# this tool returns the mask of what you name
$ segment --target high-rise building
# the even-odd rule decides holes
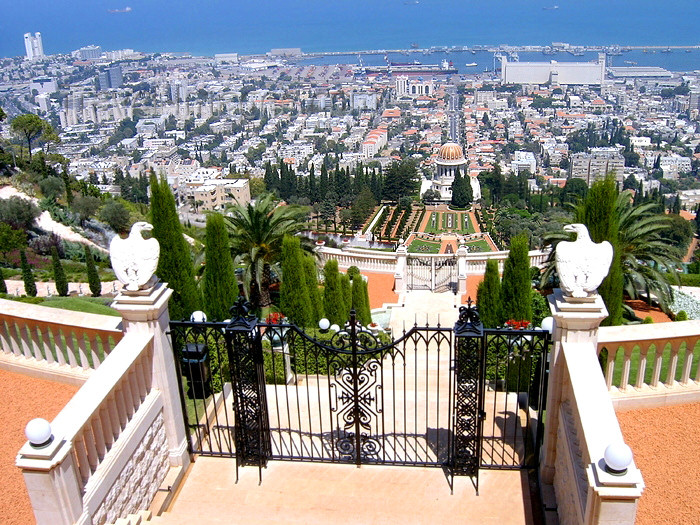
[[[92,60],[99,59],[102,54],[102,50],[100,46],[93,45],[90,45],[79,48],[76,53],[81,60]]]
[[[618,149],[613,147],[591,148],[591,153],[576,153],[571,156],[571,177],[584,179],[589,186],[597,180],[605,178],[609,174],[614,175],[617,181],[621,182],[624,176],[624,158],[620,153]]]
[[[29,33],[25,33],[24,36],[25,47],[27,58],[28,60],[32,60],[44,57],[44,55],[42,39],[40,31],[33,34]]]
[[[123,80],[122,71],[120,66],[113,66],[98,73],[99,90],[104,90],[118,88],[123,85]]]

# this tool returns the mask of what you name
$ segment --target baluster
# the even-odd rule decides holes
[[[640,389],[643,387],[644,383],[647,364],[647,357],[650,346],[642,347],[640,343],[639,350],[639,361],[635,386],[635,388]]]
[[[0,317],[0,350],[4,353],[8,354],[13,353],[13,349],[10,335],[7,327],[7,323],[4,318]]]
[[[140,393],[138,388],[138,384],[135,371],[133,367],[127,374],[126,380],[130,399],[135,413],[137,411],[141,403],[141,398]]]
[[[93,433],[91,424],[89,423],[84,427],[82,432],[88,459],[90,469],[90,473],[94,472],[99,464],[99,460],[96,445],[95,443],[96,439]]]
[[[608,348],[608,356],[606,366],[605,379],[608,390],[612,390],[612,385],[614,372],[615,360],[618,349],[615,345],[612,349]]]
[[[110,450],[115,438],[114,431],[114,427],[110,417],[108,408],[103,405],[99,412],[99,416],[102,430],[102,434],[105,442],[105,446],[106,450]]]
[[[17,324],[18,328],[19,339],[22,347],[22,351],[24,356],[29,359],[33,358],[31,339],[29,338],[28,327],[26,322],[22,322]]]
[[[50,331],[46,325],[41,327],[41,336],[43,347],[43,352],[48,363],[52,363],[56,362],[54,355],[54,347],[51,343]]]
[[[98,352],[98,341],[99,339],[96,333],[92,332],[89,336],[88,340],[90,348],[90,356],[92,360],[92,368],[97,369],[101,363]]]
[[[109,354],[111,350],[109,339],[109,335],[103,333],[98,336],[101,344],[102,352],[102,359],[106,358]]]
[[[73,445],[75,452],[80,476],[84,484],[88,481],[90,474],[88,459],[84,444],[83,436],[79,435],[74,438]]]
[[[35,323],[30,320],[27,326],[28,335],[30,339],[31,343],[30,345],[32,349],[33,353],[35,359],[39,361],[46,361],[44,354],[43,356],[42,348],[39,331],[39,326]]]
[[[145,359],[141,357],[135,365],[135,374],[137,385],[138,385],[139,395],[141,402],[143,402],[148,393],[145,380],[144,375],[143,367]]]
[[[663,354],[665,343],[661,341],[654,341],[655,351],[655,357],[651,386],[655,388],[658,387],[661,371],[663,359]]]
[[[625,391],[628,389],[629,377],[631,362],[631,356],[633,345],[625,346],[623,345],[624,356],[623,367],[619,387],[621,391]]]
[[[77,342],[77,346],[79,354],[81,365],[84,370],[91,368],[88,358],[88,351],[84,332],[82,330],[78,330],[74,332]]]
[[[122,425],[121,424],[121,419],[119,415],[118,403],[115,396],[113,392],[106,401],[109,419],[111,424],[112,435],[114,440],[118,439],[121,432]]]
[[[77,351],[75,342],[73,338],[73,331],[66,333],[62,330],[61,331],[64,336],[67,351],[67,355],[69,363],[71,367],[76,368],[78,365],[76,358]]]
[[[104,458],[106,451],[106,441],[105,434],[103,429],[100,414],[99,409],[93,417],[91,423],[91,427],[92,433],[95,439],[95,446],[98,458],[98,462]]]
[[[129,416],[127,410],[123,397],[120,390],[117,390],[114,392],[116,409],[120,426],[120,430],[124,429],[129,420]]]
[[[678,355],[682,341],[671,341],[671,352],[667,374],[665,383],[667,387],[673,387],[675,380],[675,376],[677,368],[678,360]]]
[[[694,349],[697,339],[690,339],[685,341],[685,356],[680,383],[684,386],[688,384],[690,380],[690,376],[693,360],[693,353]]]
[[[56,327],[53,327],[50,329],[53,341],[53,345],[55,349],[57,360],[60,365],[66,365],[66,360],[61,339],[61,334],[60,329]]]
[[[125,391],[123,382],[119,387],[117,391],[117,398],[121,400],[121,406],[124,408],[126,417],[126,422],[130,421],[133,415],[133,404],[130,398],[130,392]]]

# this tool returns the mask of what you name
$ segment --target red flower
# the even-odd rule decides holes
[[[279,324],[283,321],[284,317],[284,315],[280,312],[273,312],[267,315],[266,322],[269,324]]]
[[[530,321],[524,320],[516,320],[512,319],[505,322],[505,325],[510,328],[516,330],[522,330],[527,329],[530,325]]]

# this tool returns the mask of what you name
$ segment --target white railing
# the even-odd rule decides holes
[[[374,253],[361,253],[355,250],[351,251],[325,247],[318,250],[324,263],[331,259],[337,260],[340,268],[346,269],[352,266],[356,266],[362,271],[385,273],[394,273],[396,268],[396,262],[397,258],[395,253],[380,254]]]
[[[157,389],[152,388],[153,334],[143,333],[127,333],[105,360],[104,365],[94,371],[75,395],[51,423],[53,442],[44,448],[36,448],[27,442],[19,452],[17,464],[26,475],[52,473],[51,478],[53,487],[59,487],[60,508],[44,508],[33,505],[38,523],[81,523],[104,522],[109,515],[115,490],[128,490],[129,475],[150,478],[160,474],[168,460],[167,447],[151,446],[148,454],[139,455],[135,451],[142,442],[153,439],[153,434],[157,433],[163,408],[162,393]],[[32,493],[37,483],[28,484],[31,500],[47,497]],[[141,504],[154,494],[148,494],[138,500]],[[130,462],[132,468],[124,468]],[[145,437],[150,432],[151,438]]]
[[[695,361],[695,349],[700,340],[700,321],[693,320],[680,322],[603,327],[599,329],[597,348],[602,363],[606,386],[613,397],[613,401],[617,407],[653,406],[662,404],[700,401],[700,368]]]
[[[345,250],[323,247],[318,250],[324,263],[330,259],[337,259],[340,268],[346,269],[352,266],[356,266],[362,271],[389,273],[397,273],[397,253],[389,253],[383,254],[375,251],[358,249],[354,248]],[[465,256],[467,275],[484,275],[487,261],[495,258],[499,264],[499,272],[503,272],[503,265],[508,256],[509,251],[501,251],[497,252],[490,252],[470,253]],[[549,251],[531,250],[529,254],[531,266],[541,267],[546,263]],[[456,257],[456,255],[436,254],[422,254],[407,254],[413,258],[420,258],[428,260],[434,259],[439,260]]]
[[[564,523],[578,524],[607,523],[609,511],[600,510],[606,505],[628,503],[629,514],[620,514],[616,523],[633,523],[636,504],[644,485],[641,474],[632,461],[625,474],[618,476],[607,473],[603,457],[607,448],[611,443],[621,442],[623,438],[615,412],[600,372],[595,353],[595,347],[592,342],[572,343],[563,342],[557,366],[562,366],[562,380],[561,403],[556,417],[548,420],[548,424],[557,425],[556,464],[554,484],[560,521]]]
[[[45,372],[49,375],[75,375],[84,379],[87,372],[98,367],[122,337],[121,324],[121,317],[101,315],[60,310],[41,306],[0,299],[0,365],[11,369],[19,367],[34,367]]]

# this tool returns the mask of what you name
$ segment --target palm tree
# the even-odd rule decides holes
[[[613,209],[614,221],[618,225],[616,245],[619,254],[623,277],[623,293],[634,300],[643,294],[649,303],[652,296],[656,297],[662,309],[666,310],[672,296],[672,290],[666,276],[680,265],[682,255],[678,249],[664,239],[664,234],[671,226],[669,217],[658,212],[658,204],[654,202],[635,205],[629,191],[624,191],[618,195]],[[562,240],[569,240],[569,235],[562,231],[553,233],[547,236],[544,244],[550,244],[553,248],[541,281],[546,282],[550,281],[556,270],[554,266],[554,253],[557,243]],[[574,221],[583,223],[583,203],[574,208]]]
[[[235,262],[244,266],[244,286],[254,311],[271,304],[269,288],[274,274],[281,277],[281,271],[279,263],[282,251],[282,243],[285,235],[295,235],[304,229],[305,210],[298,206],[278,206],[270,193],[254,202],[243,205],[237,204],[229,209],[230,213],[226,218],[231,238],[231,249]],[[301,236],[301,248],[310,253],[313,253],[313,241]]]

